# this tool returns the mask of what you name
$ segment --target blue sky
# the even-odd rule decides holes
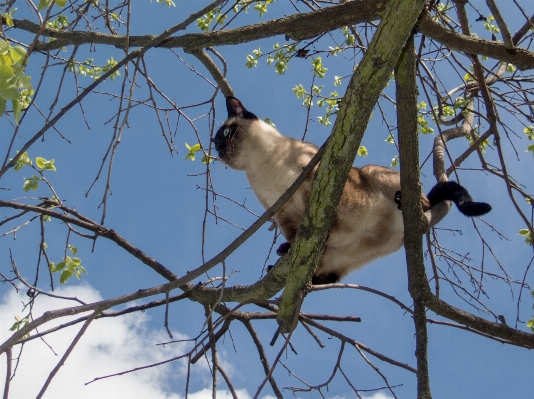
[[[182,117],[174,138],[179,153],[171,157],[152,109],[140,106],[133,108],[114,161],[106,225],[180,276],[202,264],[202,227],[205,205],[203,163],[185,160],[185,143],[197,143],[195,132]],[[154,346],[168,340],[163,326],[165,309],[157,309],[118,320],[95,321],[54,381],[46,397],[72,397],[73,390],[82,397],[116,397],[117,392],[128,397],[183,398],[185,390],[185,374],[182,362],[84,385],[93,378],[173,357],[187,349],[187,344]],[[70,143],[51,130],[29,150],[30,157],[54,158],[57,171],[46,176],[65,203],[94,220],[100,220],[105,177],[101,177],[86,197],[113,134],[113,119],[119,103],[104,93],[119,93],[122,77],[105,83],[83,101],[83,111],[76,106],[56,126]],[[455,328],[429,324],[430,375],[434,398],[465,397],[531,397],[532,355],[527,350],[495,342]],[[516,231],[525,227],[512,209],[502,181],[478,171],[460,171],[461,181],[475,198],[491,203],[494,210],[484,218],[488,224],[467,219],[455,209],[437,226],[441,245],[468,258],[471,265],[480,266],[483,246],[472,224],[476,224],[513,280],[521,280],[533,253]],[[306,120],[306,110],[290,89],[299,84],[311,86],[311,59],[293,59],[286,74],[280,77],[262,58],[256,69],[245,68],[246,56],[259,47],[266,53],[276,42],[285,43],[283,36],[240,45],[217,48],[228,64],[227,80],[248,109],[262,118],[269,117],[284,135],[301,138]],[[344,334],[388,356],[415,367],[413,323],[411,317],[393,303],[369,293],[351,289],[333,289],[309,294],[303,306],[304,312],[360,316],[362,323],[326,323]],[[99,238],[93,251],[91,242],[71,234],[70,240],[90,275],[59,288],[59,294],[92,300],[114,297],[163,283],[163,279],[112,243]],[[181,107],[209,99],[214,89],[168,51],[156,49],[146,53],[147,68],[157,85]],[[220,357],[241,397],[252,397],[264,376],[255,348],[243,325],[235,321],[229,335],[220,344]],[[283,362],[308,383],[317,384],[327,380],[336,361],[340,343],[317,331],[326,348],[321,349],[301,326],[292,337],[296,352],[284,353]],[[251,213],[221,196],[228,196],[260,215],[262,210],[242,172],[233,171],[218,162],[212,165],[213,186],[217,194],[217,214],[244,229],[256,219]],[[376,288],[410,305],[403,250],[349,275],[343,282]],[[25,345],[17,375],[12,384],[12,398],[34,397],[59,358],[40,340]],[[152,2],[138,0],[132,4],[133,34],[159,34],[209,1],[177,1],[174,9]],[[226,267],[233,272],[228,285],[248,285],[259,279],[274,235],[265,226],[227,260]],[[41,226],[35,221],[0,240],[1,272],[10,272],[10,250],[21,272],[30,282],[34,280]],[[374,164],[389,165],[397,150],[385,141],[389,133],[376,109],[362,144],[370,151],[368,157],[356,159],[355,165]],[[204,326],[204,310],[196,303],[182,301],[170,306],[170,327],[175,337],[194,338]],[[487,276],[483,285],[490,298],[481,297],[486,305],[514,326],[519,290]],[[369,367],[354,348],[346,347],[342,366],[359,390],[383,387],[381,378]],[[241,232],[237,227],[208,216],[204,254],[206,260],[219,252]],[[534,159],[524,151],[526,140],[512,140],[519,145],[517,158],[509,142],[503,144],[511,174],[532,192],[531,176]],[[6,340],[15,315],[26,315],[20,304],[28,299],[5,284],[1,287],[0,338]],[[349,53],[336,57],[322,57],[328,74],[314,83],[324,85],[323,93],[335,90],[342,96],[347,80],[335,88],[333,76],[348,76],[356,62]],[[415,375],[368,356],[384,373],[400,398],[415,397]],[[52,261],[58,262],[65,253],[66,226],[56,221],[47,223],[46,240]],[[34,173],[28,168],[2,176],[0,198],[13,200],[29,196],[22,191],[23,178]],[[194,366],[190,391],[195,399],[211,397],[209,370],[205,362]],[[271,363],[282,346],[281,338],[273,348],[268,345],[277,327],[274,320],[253,322]],[[119,49],[96,46],[96,52],[84,45],[75,56],[78,61],[91,57],[102,66],[111,55],[117,60],[124,55]],[[61,66],[51,67],[38,99],[45,114],[56,91]],[[45,123],[34,111],[22,124],[14,147],[20,146]],[[339,374],[326,392],[328,398],[352,398],[355,394]],[[78,329],[74,327],[46,340],[60,356]],[[280,0],[271,5],[262,20],[280,17],[295,12],[289,2]],[[311,121],[306,139],[320,145],[332,129]],[[488,318],[457,297],[446,284],[442,284],[442,297],[454,305]],[[281,386],[303,386],[279,364],[275,372]],[[36,84],[45,57],[33,54],[27,72]],[[11,138],[12,127],[5,117],[0,119],[0,149],[4,149]],[[69,76],[55,112],[75,96],[74,80]],[[208,145],[210,120],[206,116],[195,121],[203,145]],[[525,289],[519,318],[524,322],[532,315],[532,300]],[[175,53],[201,73],[208,74],[198,60],[179,49]],[[217,95],[215,120],[218,125],[227,117],[222,94]],[[140,76],[133,96],[140,101],[149,98],[145,80]],[[42,297],[35,313],[67,306]],[[430,151],[435,135],[420,136],[422,161]],[[499,266],[486,249],[484,267],[487,272],[499,273]],[[421,170],[426,192],[433,184],[430,161]],[[467,140],[457,139],[449,147],[456,157],[466,148]],[[522,121],[505,119],[511,130],[524,138]],[[189,119],[203,116],[208,108],[186,109]],[[236,26],[260,20],[252,9]],[[442,75],[449,88],[459,84],[457,75]],[[382,101],[390,122],[395,125],[394,108]],[[20,221],[3,225],[0,236],[21,225]],[[472,292],[468,276],[456,270],[463,286]],[[387,391],[363,394],[374,399],[391,397]],[[47,273],[40,273],[39,287],[49,289]],[[482,0],[472,2],[485,16],[488,12]],[[21,4],[16,18],[32,18]],[[309,114],[314,120],[325,111],[314,106]],[[480,36],[489,38],[489,34],[479,25],[472,27]],[[50,196],[44,184],[32,196]],[[220,265],[201,280],[223,274]],[[478,169],[480,163],[473,157],[464,166]],[[78,83],[85,88],[93,80],[79,76]],[[504,9],[506,19],[517,17],[514,10]],[[267,385],[260,397],[269,398],[272,392]],[[177,116],[170,113],[170,123],[174,131]],[[5,361],[0,359],[0,375],[5,375]],[[220,398],[228,394],[222,380]],[[492,232],[492,226],[503,234],[503,238]],[[488,160],[497,158],[490,148]],[[318,397],[313,393],[297,397]],[[37,383],[28,387],[28,378]],[[199,32],[193,25],[187,31]],[[394,95],[392,86],[385,92]],[[276,255],[266,262],[275,263]],[[28,197],[24,202],[37,203]],[[527,331],[523,322],[518,328]],[[441,319],[429,313],[428,318]]]

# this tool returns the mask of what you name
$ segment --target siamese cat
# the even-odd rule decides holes
[[[338,207],[337,218],[332,227],[321,259],[312,281],[314,285],[335,283],[352,271],[361,267],[377,258],[393,253],[402,247],[404,235],[402,213],[400,209],[400,173],[389,168],[373,165],[367,165],[361,168],[352,167]],[[247,110],[239,100],[233,97],[226,97],[228,118],[219,129],[212,140],[221,160],[233,169],[245,171],[251,187],[265,209],[270,208],[296,179],[318,150],[315,145],[284,136],[272,126],[264,122]],[[426,197],[422,192],[421,196],[424,212],[443,200],[454,201],[461,213],[471,217],[483,215],[491,210],[490,204],[473,202],[466,189],[455,182],[449,181],[435,186]],[[287,252],[300,224],[311,189],[312,179],[311,175],[292,197],[274,216],[274,220],[288,242],[281,245],[277,252],[281,256]]]

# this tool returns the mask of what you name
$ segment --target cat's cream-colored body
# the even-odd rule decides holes
[[[313,284],[322,284],[336,282],[350,272],[376,259],[397,251],[403,244],[404,233],[400,200],[400,176],[398,172],[382,166],[368,165],[361,168],[352,167],[339,204],[337,215],[329,234],[321,261],[313,277]],[[232,168],[245,171],[253,191],[266,209],[272,206],[297,178],[318,150],[315,145],[283,136],[276,129],[248,111],[238,99],[228,96],[226,102],[229,118],[219,129],[212,140],[221,160]],[[440,202],[452,200],[463,214],[471,217],[484,215],[491,210],[491,205],[481,202],[474,202],[465,188],[453,181],[437,183],[427,195],[420,193],[424,212]],[[312,177],[309,177],[292,197],[275,215],[274,219],[289,243],[293,241],[302,218],[311,189]],[[282,243],[279,253],[287,252],[288,245]]]
[[[315,274],[319,278],[334,273],[339,278],[375,259],[397,251],[403,244],[403,229],[402,214],[393,200],[396,192],[400,189],[400,180],[398,172],[381,166],[368,165],[362,168],[352,168],[339,205],[337,218],[330,232],[321,261]],[[318,149],[315,145],[283,136],[273,127],[259,119],[251,120],[231,118],[225,124],[237,123],[246,133],[237,142],[230,157],[224,160],[232,168],[245,171],[250,185],[261,203],[266,209],[273,205],[276,201],[298,177]],[[274,219],[287,241],[291,243],[302,218],[311,187],[311,177],[299,189],[293,196],[275,215]]]

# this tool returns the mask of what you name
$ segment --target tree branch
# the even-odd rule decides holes
[[[303,40],[340,27],[379,19],[385,7],[385,2],[378,2],[371,0],[355,0],[308,13],[300,14],[238,28],[206,33],[187,34],[167,39],[151,47],[159,47],[192,49],[244,43],[278,35],[285,35],[288,39]],[[504,44],[459,34],[433,21],[427,11],[420,22],[419,29],[425,35],[454,50],[477,54],[514,64],[521,70],[534,68],[534,53],[520,48],[515,48],[516,54],[511,54]],[[146,46],[155,37],[151,35],[137,36],[129,36],[129,45],[127,46],[125,36],[79,31],[66,32],[48,28],[44,30],[43,35],[57,39],[49,43],[37,42],[33,51],[49,51],[70,45],[93,44],[102,44],[121,48]],[[15,28],[35,33],[39,31],[39,25],[27,20],[14,20]],[[212,4],[204,9],[215,8]]]
[[[397,115],[402,201],[402,212],[404,227],[404,241],[408,273],[408,288],[414,303],[414,320],[416,335],[416,346],[418,399],[431,399],[427,351],[428,339],[424,301],[430,294],[430,290],[424,264],[422,237],[421,232],[425,229],[426,221],[423,213],[421,201],[421,184],[419,178],[419,148],[417,122],[417,98],[416,67],[413,34],[408,40],[395,71]]]

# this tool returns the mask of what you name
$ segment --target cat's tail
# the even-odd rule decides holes
[[[435,185],[428,194],[427,197],[430,202],[431,206],[433,206],[442,201],[447,200],[453,201],[457,206],[460,212],[467,216],[474,217],[483,215],[491,211],[492,207],[488,204],[483,202],[474,202],[466,189],[454,181],[448,181],[446,182],[442,182]]]

